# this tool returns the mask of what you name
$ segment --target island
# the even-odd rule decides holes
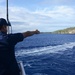
[[[69,27],[71,28],[65,28],[67,29],[58,30],[51,33],[58,34],[75,34],[75,27]]]

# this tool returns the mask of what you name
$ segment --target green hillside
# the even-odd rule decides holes
[[[75,27],[69,27],[71,28],[62,29],[64,30],[58,30],[51,33],[63,34],[75,34]]]

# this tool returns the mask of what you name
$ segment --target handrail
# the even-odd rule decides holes
[[[20,61],[18,62],[20,69],[20,75],[26,75],[23,63],[24,62]]]

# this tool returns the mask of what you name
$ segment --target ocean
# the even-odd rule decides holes
[[[23,41],[19,43],[15,46],[15,51],[16,51],[15,53],[17,61],[23,61],[24,66],[26,74],[29,75],[75,75],[75,34],[37,34],[39,35],[35,35],[25,38],[24,41]]]

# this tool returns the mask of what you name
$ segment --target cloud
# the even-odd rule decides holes
[[[75,0],[44,0],[40,2],[40,4],[45,5],[53,6],[60,5],[69,5],[70,6],[75,5]]]
[[[52,19],[47,19],[47,23],[48,23],[48,20],[50,23],[64,23],[65,22],[68,23],[68,22],[73,22],[75,20],[74,16],[75,17],[75,9],[67,6],[56,6],[51,10],[49,8],[47,8],[43,10],[38,10],[34,13],[39,14],[44,16],[51,17]],[[50,20],[50,21],[49,21]]]
[[[45,9],[40,11],[41,10],[37,11],[36,12],[36,13],[47,16],[54,18],[63,17],[67,16],[68,17],[72,17],[70,16],[74,17],[73,16],[75,13],[75,12],[74,8],[71,8],[67,6],[56,6],[51,10],[48,8]]]
[[[6,10],[4,7],[0,7],[1,8],[0,11],[0,17],[2,17],[6,18],[6,12],[5,14]]]
[[[48,8],[40,9],[36,9],[35,11],[31,11],[25,8],[21,7],[10,7],[9,10],[9,18],[12,24],[13,30],[13,32],[21,32],[29,30],[39,29],[41,31],[54,31],[56,27],[56,31],[58,27],[58,29],[59,29],[74,25],[75,23],[75,9],[67,6],[56,6],[52,9]],[[1,8],[3,9],[0,9],[0,16],[5,18],[6,17],[5,14],[5,10],[2,6]],[[53,28],[54,26],[54,30]]]

